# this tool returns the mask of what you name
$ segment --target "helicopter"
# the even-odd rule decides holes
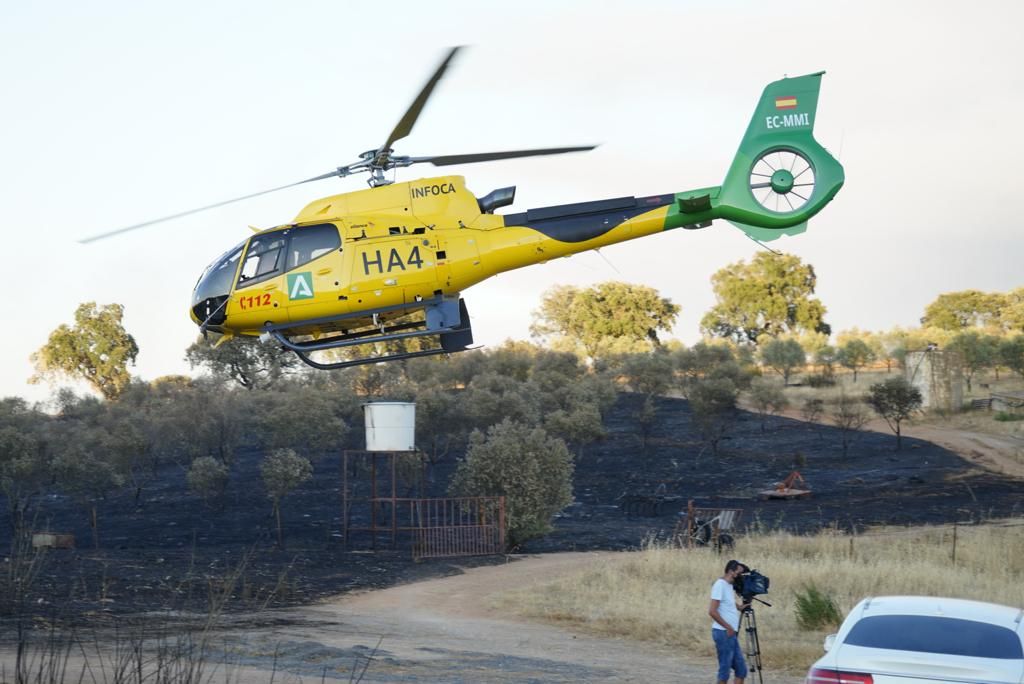
[[[396,183],[388,172],[421,163],[442,166],[592,150],[596,145],[422,157],[396,156],[392,144],[410,134],[419,115],[460,48],[451,48],[383,144],[360,155],[358,161],[311,178],[82,239],[89,243],[143,227],[315,181],[368,172],[368,189],[324,197],[308,203],[290,223],[260,231],[219,255],[202,273],[192,293],[190,315],[205,337],[214,334],[217,346],[237,337],[256,337],[292,351],[307,365],[324,370],[463,351],[473,344],[472,327],[462,291],[502,272],[674,229],[701,230],[719,218],[730,222],[758,242],[803,232],[809,219],[830,202],[845,182],[842,165],[812,137],[822,72],[775,81],[766,86],[722,185],[644,197],[622,197],[531,209],[515,213],[495,213],[514,202],[515,187],[503,187],[477,198],[467,187],[463,176],[449,175]],[[408,341],[419,337],[418,349],[379,354],[380,342]],[[330,362],[313,359],[312,353],[343,349],[348,358]]]

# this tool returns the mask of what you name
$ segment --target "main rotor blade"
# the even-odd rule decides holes
[[[437,68],[391,133],[386,141],[378,150],[378,156],[388,151],[394,142],[409,135],[424,106],[431,95],[433,90],[444,74],[449,64],[455,55],[461,48],[457,46],[452,48]]]
[[[121,228],[80,240],[80,244],[87,244],[141,228],[227,205],[303,184],[340,175],[345,167],[340,169],[298,182],[212,204],[133,225]]]
[[[596,148],[596,145],[585,146],[508,151],[502,152],[483,153],[412,158],[410,162],[415,163],[429,162],[436,166],[444,166],[525,157],[551,155],[592,150]]]

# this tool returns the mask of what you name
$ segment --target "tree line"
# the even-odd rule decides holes
[[[816,273],[796,257],[766,252],[717,272],[713,280],[717,303],[701,322],[707,339],[689,348],[661,337],[672,329],[680,308],[648,287],[612,282],[590,288],[556,287],[544,296],[531,329],[537,343],[510,342],[494,350],[368,366],[339,373],[308,372],[287,351],[243,338],[215,348],[198,339],[185,353],[199,377],[168,376],[146,384],[127,372],[139,349],[124,327],[120,305],[81,304],[73,326],[60,326],[34,357],[38,380],[69,376],[87,382],[103,400],[60,390],[47,408],[10,398],[0,403],[0,481],[12,526],[19,531],[36,496],[52,490],[77,501],[88,513],[95,544],[99,543],[98,505],[112,492],[130,487],[136,501],[165,465],[183,468],[192,493],[214,506],[228,488],[239,448],[263,450],[262,476],[281,540],[282,501],[311,474],[311,462],[342,449],[361,447],[361,404],[376,398],[417,402],[417,444],[433,462],[455,453],[463,455],[451,488],[452,495],[508,495],[510,538],[514,543],[546,531],[553,514],[570,502],[572,465],[586,455],[586,446],[604,436],[603,418],[621,388],[641,393],[645,401],[632,417],[640,444],[645,449],[656,419],[654,397],[673,391],[688,399],[702,440],[714,455],[734,422],[741,393],[763,420],[787,407],[786,393],[765,374],[778,373],[784,389],[795,373],[813,371],[804,380],[813,386],[832,385],[837,366],[856,374],[870,364],[903,365],[907,352],[937,343],[962,353],[968,381],[982,369],[1004,367],[1024,376],[1024,318],[1017,316],[1024,288],[999,296],[973,292],[942,295],[926,311],[927,328],[881,332],[842,331],[832,346],[825,306],[814,297]],[[890,422],[899,444],[901,422],[920,406],[920,395],[899,376],[871,386],[867,394],[807,399],[799,410],[811,423],[826,420],[839,429],[844,453],[872,410]]]

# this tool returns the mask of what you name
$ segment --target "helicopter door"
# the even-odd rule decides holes
[[[250,239],[241,266],[232,299],[227,308],[228,320],[232,329],[261,328],[266,321],[278,323],[287,321],[287,300],[284,290],[284,270],[289,229],[258,234]]]
[[[297,226],[291,230],[285,265],[286,298],[291,322],[348,312],[348,304],[338,297],[343,281],[343,263],[342,242],[338,227],[331,223]]]

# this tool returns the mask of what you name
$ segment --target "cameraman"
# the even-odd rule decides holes
[[[731,669],[735,674],[735,684],[742,684],[748,672],[737,634],[740,621],[740,610],[746,608],[749,604],[738,607],[733,585],[739,576],[750,571],[748,567],[735,560],[729,560],[725,567],[723,576],[715,581],[711,591],[711,599],[708,613],[712,620],[712,635],[718,658],[718,673],[717,680],[719,684],[726,684]]]

